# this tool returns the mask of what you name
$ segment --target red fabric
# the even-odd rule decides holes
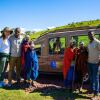
[[[71,63],[75,56],[76,49],[73,49],[69,47],[65,49],[64,56],[64,62],[63,66],[64,64],[63,69],[63,76],[65,80],[67,75],[67,74],[70,67]]]
[[[21,51],[21,73],[23,78],[25,79],[26,75],[25,74],[25,58],[24,60],[25,56],[25,52],[29,49],[27,48],[30,48],[30,45],[29,44],[25,42],[25,43],[22,44]]]
[[[88,55],[87,48],[86,47],[82,48],[80,50],[80,47],[77,51],[77,54],[76,67],[75,66],[76,70],[77,71],[81,72],[83,76],[87,73],[87,65]]]

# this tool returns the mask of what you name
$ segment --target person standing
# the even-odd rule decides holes
[[[69,83],[68,76],[68,72],[72,66],[74,69],[73,65],[74,66],[75,55],[76,51],[75,42],[73,39],[71,42],[70,40],[70,46],[69,47],[65,49],[64,56],[64,61],[63,72],[64,84],[66,88],[68,84]],[[73,78],[71,76],[71,79],[70,80]],[[74,75],[70,75],[72,76]],[[74,73],[74,72],[73,71],[73,73]]]
[[[30,42],[30,38],[29,35],[26,35],[22,43],[21,50],[21,77],[24,78],[24,83],[26,80],[26,73],[25,62],[26,62],[25,59],[26,61],[25,56],[27,52],[30,47],[29,42]]]
[[[21,29],[20,28],[16,28],[14,34],[9,38],[11,46],[10,49],[11,47],[10,54],[10,63],[9,72],[8,79],[9,83],[8,81],[8,87],[10,87],[12,82],[12,74],[14,70],[14,67],[16,67],[16,73],[17,79],[17,83],[20,83],[20,77],[21,63],[21,58],[20,60],[21,54],[21,46],[23,39],[23,37],[21,35]]]
[[[91,91],[94,95],[94,98],[93,96],[92,100],[97,99],[95,100],[100,100],[98,99],[99,91],[99,73],[100,59],[100,41],[94,37],[94,32],[90,31],[89,30],[88,35],[90,41],[88,45],[88,70],[90,81],[90,87]]]
[[[3,30],[2,32],[1,30],[2,36],[0,38],[0,85],[1,87],[4,83],[3,84],[4,74],[4,70],[6,66],[8,59],[9,61],[10,47],[10,42],[8,38],[9,36],[12,32],[12,31],[9,27],[5,27]]]
[[[25,59],[25,66],[26,72],[25,70],[26,74],[26,79],[27,79],[29,83],[28,90],[26,87],[26,92],[30,92],[34,91],[35,87],[34,85],[34,81],[37,79],[38,75],[38,71],[39,67],[38,62],[38,58],[35,50],[34,49],[34,44],[32,40],[30,43],[30,48],[28,48],[27,52],[26,50]]]
[[[77,76],[77,80],[79,92],[82,92],[80,91],[81,89],[82,83],[84,75],[85,77],[88,71],[87,70],[87,66],[88,54],[87,47],[84,46],[84,42],[81,41],[79,44],[79,47],[77,51],[77,57],[75,67],[76,72]]]

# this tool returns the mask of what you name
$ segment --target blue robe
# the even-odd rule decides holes
[[[27,80],[33,79],[31,80],[36,80],[38,76],[38,68],[39,70],[38,59],[36,53],[34,50],[28,49],[28,50],[25,55],[25,62],[26,76]]]

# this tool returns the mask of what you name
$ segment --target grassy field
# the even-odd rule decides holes
[[[73,94],[68,91],[69,90],[61,89],[57,89],[53,90],[55,89],[51,90],[53,89],[49,89],[46,91],[34,91],[33,93],[29,93],[23,92],[25,91],[20,89],[18,90],[14,89],[10,90],[4,89],[0,89],[0,100],[73,100],[70,98],[74,98],[74,100],[90,100],[90,97],[86,94],[79,94],[76,92],[73,93]]]

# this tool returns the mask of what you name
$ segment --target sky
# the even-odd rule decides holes
[[[100,0],[0,0],[0,29],[4,28],[5,26],[14,27],[12,28],[19,27],[24,28],[27,30],[32,30],[30,31],[44,29],[60,26],[70,23],[75,22],[85,21],[89,20],[100,19]]]

